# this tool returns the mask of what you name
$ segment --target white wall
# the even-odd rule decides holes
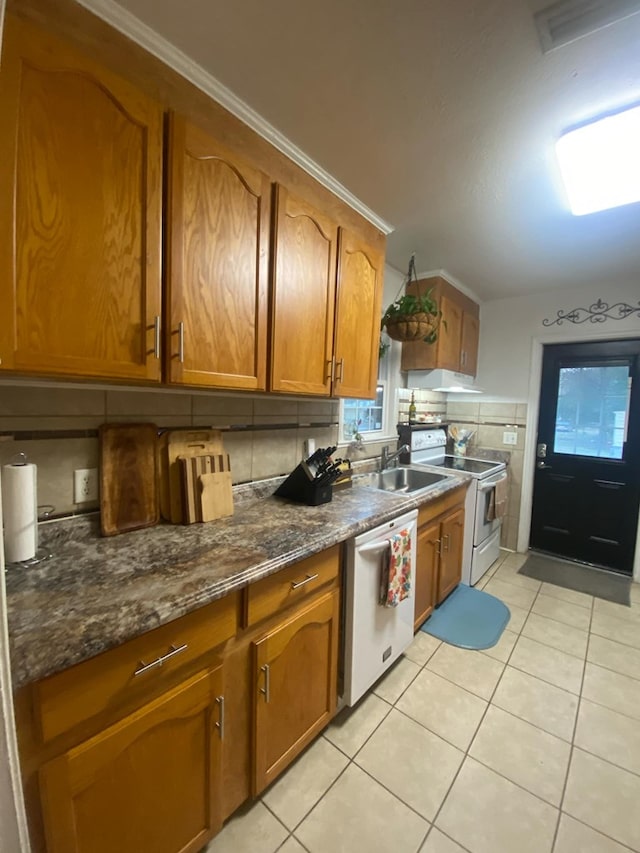
[[[554,320],[559,310],[566,312],[579,307],[587,307],[600,299],[611,305],[622,301],[640,308],[640,277],[626,287],[613,290],[607,287],[606,282],[599,286],[580,289],[546,291],[539,294],[490,301],[482,304],[480,315],[480,339],[477,384],[485,390],[487,395],[484,399],[494,398],[527,403],[531,395],[530,382],[532,366],[532,347],[534,340],[549,343],[571,340],[584,340],[607,337],[640,335],[640,317],[629,317],[623,320],[608,320],[603,323],[587,322],[577,325],[565,321],[561,326],[544,327],[542,321],[546,318]]]
[[[487,392],[483,400],[504,400],[528,403],[527,438],[524,455],[524,471],[521,497],[522,503],[518,541],[518,551],[527,551],[530,525],[537,421],[543,344],[640,336],[640,277],[623,287],[609,288],[604,281],[600,286],[577,289],[548,291],[537,294],[490,301],[481,305],[479,360],[477,384]],[[624,319],[608,319],[604,322],[575,324],[567,321],[550,327],[543,326],[543,319],[555,320],[558,311],[567,312],[579,308],[588,308],[600,299],[611,307],[621,302],[636,307],[636,313]],[[634,579],[640,582],[640,543],[636,549]]]

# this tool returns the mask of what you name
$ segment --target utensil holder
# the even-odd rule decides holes
[[[333,496],[332,484],[319,484],[314,480],[310,479],[302,464],[298,464],[284,482],[279,486],[274,495],[290,499],[296,502],[312,506],[323,504],[331,501]]]

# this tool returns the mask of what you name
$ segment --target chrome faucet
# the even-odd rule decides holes
[[[390,467],[393,462],[397,462],[398,457],[405,452],[410,452],[410,447],[408,444],[404,444],[394,453],[389,456],[389,446],[383,446],[381,454],[379,471],[383,471]]]

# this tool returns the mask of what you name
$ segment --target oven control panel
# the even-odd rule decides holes
[[[446,432],[442,429],[431,429],[433,430],[416,431],[411,433],[411,451],[418,451],[432,449],[445,446],[446,442]]]

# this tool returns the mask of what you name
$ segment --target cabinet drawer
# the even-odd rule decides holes
[[[172,684],[176,673],[184,674],[184,668],[235,635],[237,629],[238,595],[234,593],[69,669],[43,680],[36,685],[36,715],[39,720],[41,738],[46,742],[104,711],[109,711],[115,718],[120,708],[127,711],[142,704]]]
[[[291,604],[301,601],[311,593],[338,577],[340,565],[340,549],[338,545],[333,547],[271,575],[249,586],[247,590],[244,627],[252,626]]]

